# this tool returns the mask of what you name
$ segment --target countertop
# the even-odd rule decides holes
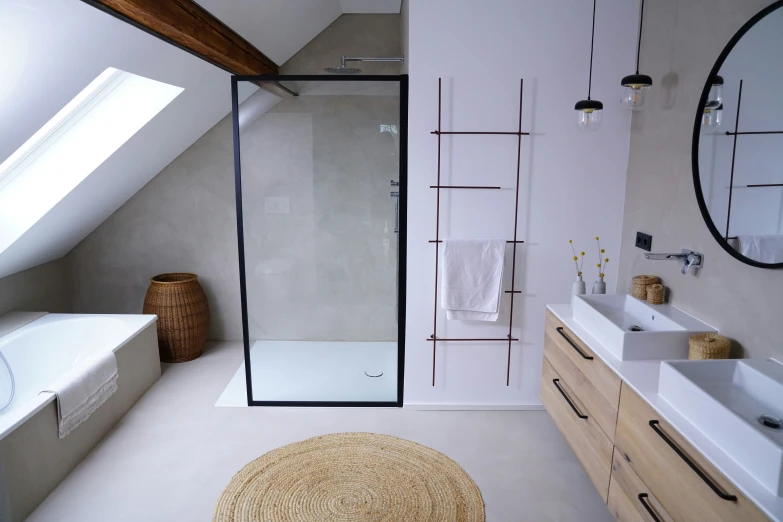
[[[660,367],[660,361],[621,361],[613,355],[573,319],[570,305],[548,305],[547,308],[588,345],[595,354],[658,413],[663,419],[671,425],[691,444],[698,450],[748,498],[752,501],[774,522],[783,522],[783,498],[774,495],[766,489],[674,408],[658,394],[658,383]]]

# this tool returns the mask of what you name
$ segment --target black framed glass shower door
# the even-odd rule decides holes
[[[403,391],[405,314],[405,260],[407,172],[407,102],[408,80],[407,75],[338,76],[326,75],[232,76],[232,105],[238,251],[246,383],[248,405],[329,406],[401,406]],[[276,87],[246,95],[260,85]]]

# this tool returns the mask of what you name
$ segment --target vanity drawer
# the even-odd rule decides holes
[[[672,518],[664,509],[660,503],[636,474],[618,450],[614,452],[612,464],[612,471],[608,497],[608,506],[612,514],[618,522],[674,522]]]
[[[679,522],[695,522],[764,521],[768,519],[695,449],[628,386],[623,386],[615,442],[620,459],[624,458],[671,516]],[[737,500],[724,500],[711,488],[710,483],[723,495],[733,495]],[[687,462],[692,463],[704,474],[704,478],[700,477]],[[675,445],[683,455],[679,455],[668,442]]]
[[[547,310],[546,329],[546,336],[553,344],[552,348],[558,347],[565,355],[593,385],[594,389],[604,397],[608,403],[616,409],[619,402],[621,382],[620,378],[590,350],[585,343],[558,319],[551,311]]]
[[[612,403],[602,394],[598,390],[594,384],[582,373],[574,362],[560,348],[552,337],[547,333],[544,344],[544,356],[561,378],[573,392],[575,396],[585,407],[587,414],[592,416],[610,440],[614,439],[618,411],[619,393],[616,401]]]
[[[594,418],[587,414],[584,406],[575,396],[572,390],[561,380],[560,376],[545,358],[543,365],[541,399],[550,415],[569,444],[601,496],[606,502],[610,476],[613,445],[596,422]]]

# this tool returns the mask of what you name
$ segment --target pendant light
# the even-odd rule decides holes
[[[714,129],[720,126],[722,122],[723,106],[721,103],[718,107],[705,107],[703,112],[702,123],[702,127],[708,129]]]
[[[723,97],[723,90],[724,80],[722,76],[716,75],[711,83],[711,87],[709,92],[707,101],[705,105],[706,108],[715,108],[722,105]]]
[[[579,130],[585,132],[597,131],[601,127],[602,119],[603,105],[601,101],[591,99],[592,70],[594,46],[595,26],[596,4],[597,0],[594,0],[590,61],[590,68],[587,100],[579,100],[575,105],[575,109],[577,113],[577,125]]]
[[[708,96],[703,112],[701,126],[705,129],[714,129],[720,126],[722,122],[723,104],[723,90],[724,80],[722,76],[716,75],[712,80],[710,89]]]
[[[639,110],[643,108],[645,103],[645,95],[652,85],[652,77],[639,73],[639,65],[641,41],[643,22],[644,4],[644,0],[641,0],[640,18],[636,60],[636,73],[623,78],[620,84],[624,87],[621,102],[624,107],[633,110]]]

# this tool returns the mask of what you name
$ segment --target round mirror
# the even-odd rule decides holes
[[[778,1],[757,14],[730,41],[717,60],[704,87],[695,121],[692,156],[694,181],[698,202],[703,216],[714,237],[730,254],[748,264],[766,268],[783,268],[783,1]]]

